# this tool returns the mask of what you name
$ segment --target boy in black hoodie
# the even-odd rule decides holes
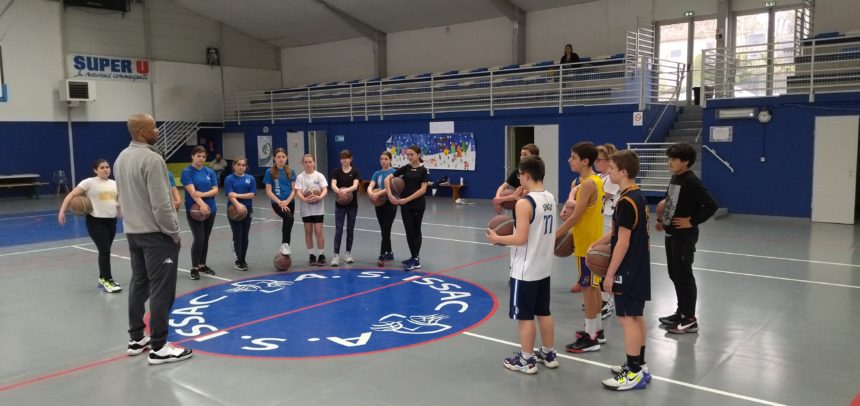
[[[656,231],[665,231],[665,246],[669,276],[675,286],[677,305],[675,313],[669,316],[659,318],[660,323],[665,326],[670,333],[678,334],[695,333],[699,328],[695,314],[697,295],[697,287],[692,267],[696,243],[699,235],[698,225],[710,218],[717,211],[717,203],[698,177],[690,170],[696,159],[696,151],[688,143],[678,143],[669,147],[666,152],[669,159],[668,168],[673,174],[665,197],[663,214],[657,218]]]

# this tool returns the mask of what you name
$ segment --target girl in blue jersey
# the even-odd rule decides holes
[[[224,182],[225,194],[228,199],[228,211],[231,206],[235,205],[239,211],[247,213],[241,221],[228,220],[233,234],[232,246],[235,262],[235,269],[241,271],[248,271],[248,266],[245,260],[249,242],[249,232],[252,219],[251,215],[253,211],[253,200],[256,190],[256,181],[253,176],[246,174],[247,161],[243,156],[233,161],[233,173],[227,176]]]
[[[380,227],[382,238],[379,256],[377,266],[383,266],[386,261],[392,261],[394,258],[391,243],[391,230],[397,211],[397,206],[386,200],[383,205],[375,207],[376,214]],[[374,199],[381,199],[387,196],[384,179],[394,173],[395,169],[391,167],[392,154],[385,150],[380,157],[380,161],[381,169],[373,173],[367,190],[368,196]]]
[[[273,211],[277,215],[282,218],[282,244],[280,250],[281,255],[291,255],[290,240],[291,242],[291,232],[294,222],[294,217],[295,203],[294,205],[295,192],[294,183],[296,178],[296,174],[287,164],[288,160],[288,156],[286,152],[283,148],[276,148],[274,155],[274,166],[266,171],[264,178],[265,187],[267,196],[270,198]]]
[[[183,170],[180,180],[185,189],[185,201],[186,217],[193,236],[193,240],[191,253],[192,267],[190,274],[190,280],[198,280],[200,271],[211,276],[216,273],[205,264],[207,258],[209,239],[214,223],[215,215],[217,211],[215,197],[218,193],[217,176],[213,170],[205,165],[207,154],[205,147],[197,145],[192,150],[192,164]],[[208,215],[205,220],[201,221],[194,220],[189,213],[193,204],[198,204],[201,212]]]

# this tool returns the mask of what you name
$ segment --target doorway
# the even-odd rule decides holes
[[[540,156],[544,162],[546,169],[544,180],[544,187],[558,199],[559,157],[558,147],[559,127],[556,123],[551,125],[506,126],[504,179],[517,168],[520,160],[520,151],[525,144],[534,143],[540,150]]]
[[[812,208],[811,221],[816,222],[855,224],[855,209],[857,198],[858,140],[860,136],[860,116],[825,116],[815,118],[813,175],[812,179]]]

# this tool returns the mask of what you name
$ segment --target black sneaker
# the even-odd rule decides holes
[[[154,365],[181,361],[190,358],[193,353],[191,349],[183,348],[177,348],[168,343],[157,351],[150,351],[148,361],[150,365]]]
[[[604,334],[604,330],[602,329],[597,332],[597,342],[601,344],[606,343],[607,341]],[[575,335],[577,339],[581,337],[587,336],[587,333],[583,330],[579,331],[576,331]]]
[[[321,254],[317,259],[316,266],[325,266],[327,265],[326,260],[326,258],[324,254]]]
[[[316,266],[317,262],[317,259],[315,255],[311,254],[310,253],[308,264],[310,266]]]
[[[590,352],[596,351],[600,350],[600,344],[597,340],[593,340],[587,335],[583,335],[585,336],[580,337],[573,343],[566,345],[565,348],[567,352],[577,353]]]
[[[236,268],[240,271],[248,271],[248,266],[247,262],[243,261],[242,261],[237,264],[238,268]]]
[[[196,269],[191,269],[189,278],[191,279],[189,280],[198,280],[200,279],[200,275],[198,270]]]
[[[208,275],[215,275],[215,271],[205,265],[199,267],[199,271],[204,273]]]
[[[681,321],[675,326],[666,330],[670,333],[675,334],[697,333],[699,328],[696,318],[686,318]]]
[[[682,315],[677,312],[669,316],[661,317],[658,319],[661,324],[668,325],[675,325],[682,321]]]

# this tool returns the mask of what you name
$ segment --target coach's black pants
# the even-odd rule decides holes
[[[115,217],[109,218],[99,218],[88,215],[86,217],[86,227],[89,234],[97,247],[98,253],[99,278],[113,279],[111,270],[110,257],[111,248],[116,232],[117,219]]]
[[[403,205],[401,208],[401,213],[411,257],[411,258],[415,258],[419,257],[422,241],[421,226],[425,209],[423,207],[419,208],[412,208],[407,205]]]
[[[159,349],[167,342],[169,313],[175,298],[178,258],[180,245],[172,240],[166,233],[144,233],[142,234],[126,234],[129,247],[132,273],[129,288],[129,332],[131,340],[138,341],[143,338],[145,325],[144,318],[146,301],[150,300],[150,317],[151,345],[153,350]]]
[[[667,260],[668,274],[674,285],[677,299],[677,312],[686,317],[695,317],[696,312],[697,288],[692,266],[694,260],[695,246],[697,242],[699,233],[698,229],[692,229],[688,231],[676,231],[671,235],[667,235],[665,239],[665,247]]]
[[[186,216],[193,238],[191,253],[192,268],[196,268],[200,265],[206,263],[208,252],[209,239],[213,228],[215,217],[213,212],[205,221],[197,221],[192,218],[189,212],[186,212]]]
[[[382,236],[380,251],[380,256],[392,252],[391,239],[391,233],[392,227],[397,211],[397,207],[386,200],[386,201],[383,205],[375,207],[376,214],[380,228]]]

